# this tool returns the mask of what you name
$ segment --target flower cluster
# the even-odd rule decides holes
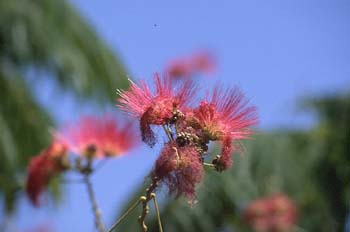
[[[250,203],[246,209],[245,208],[244,217],[245,221],[256,231],[261,232],[281,232],[292,231],[293,228],[297,221],[297,209],[294,202],[289,199],[286,195],[280,193],[272,196],[258,199]]]
[[[60,133],[57,133],[57,137],[68,146],[71,152],[84,156],[89,157],[104,158],[114,156],[119,156],[132,148],[136,145],[137,141],[132,123],[128,122],[121,126],[117,124],[114,118],[109,115],[101,117],[85,116],[80,119],[79,123],[67,125]]]
[[[152,180],[160,180],[167,184],[169,188],[169,191],[177,196],[183,194],[189,198],[191,198],[194,196],[195,184],[201,182],[204,172],[203,174],[202,162],[200,159],[199,154],[195,146],[179,146],[177,142],[173,141],[165,145],[163,149],[159,158],[157,159],[154,170],[151,174]]]
[[[52,178],[58,174],[68,170],[76,170],[82,172],[88,172],[92,171],[90,166],[93,159],[98,158],[104,158],[121,155],[132,148],[137,144],[136,134],[131,124],[127,123],[122,127],[110,116],[99,117],[87,116],[83,116],[77,124],[66,126],[61,132],[55,132],[53,142],[48,148],[44,150],[38,155],[33,157],[30,162],[28,168],[28,172],[26,184],[26,191],[28,196],[34,205],[38,206],[40,202],[40,195],[46,188]],[[70,164],[69,153],[73,154],[76,159],[74,164]],[[85,167],[82,163],[86,163]]]
[[[170,75],[168,76],[175,79],[186,78],[190,77],[195,74],[200,73],[210,73],[214,70],[216,65],[215,64],[213,57],[207,52],[198,52],[187,57],[179,58],[170,62],[166,68],[165,71],[166,75]]]
[[[41,193],[42,193],[52,177],[61,172],[67,169],[67,146],[56,141],[55,140],[48,148],[44,150],[38,155],[32,158],[29,164],[28,169],[28,175],[26,189],[29,198],[34,205],[39,205],[39,197]]]
[[[252,132],[250,127],[257,122],[255,107],[248,106],[248,101],[238,88],[224,88],[219,86],[203,100],[199,102],[197,107],[191,107],[192,100],[199,89],[190,79],[185,79],[182,83],[174,82],[171,76],[162,76],[156,74],[154,78],[155,86],[155,92],[151,91],[150,87],[144,82],[139,85],[131,82],[131,88],[126,91],[120,91],[119,105],[121,109],[136,117],[139,121],[143,141],[152,147],[157,141],[151,126],[162,126],[168,138],[168,142],[166,142],[151,174],[152,181],[165,183],[169,187],[169,191],[177,196],[183,194],[192,200],[195,195],[195,185],[201,181],[204,172],[203,167],[208,156],[208,146],[210,142],[219,142],[222,148],[221,153],[214,156],[210,165],[220,172],[229,168],[232,164],[231,153],[239,148],[237,142],[242,139],[248,138]]]
[[[155,143],[155,136],[151,128],[151,125],[164,125],[173,120],[176,113],[174,110],[183,110],[190,101],[194,94],[195,89],[191,81],[186,81],[175,89],[172,81],[168,78],[161,79],[160,75],[156,74],[154,78],[155,86],[155,91],[154,95],[144,81],[139,86],[132,82],[129,90],[124,92],[120,92],[121,97],[120,102],[120,108],[139,119],[142,139],[146,143],[152,147]]]

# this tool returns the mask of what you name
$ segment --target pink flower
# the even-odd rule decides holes
[[[160,156],[157,160],[153,171],[151,174],[153,181],[159,181],[166,184],[168,186],[170,194],[174,194],[177,198],[178,197],[183,194],[190,199],[194,199],[195,195],[195,185],[201,182],[204,172],[201,157],[195,147],[191,146],[187,146],[179,147],[176,142],[172,142],[165,145],[162,151]]]
[[[198,73],[203,73],[207,74],[212,72],[215,68],[215,62],[212,56],[207,52],[198,52],[186,57],[179,58],[172,61],[168,64],[165,70],[165,73],[171,78],[177,79],[184,78],[188,78]]]
[[[194,54],[190,59],[191,65],[193,68],[194,72],[210,73],[214,71],[216,65],[213,57],[210,53],[206,52],[202,51],[204,52],[199,52]]]
[[[170,76],[168,77],[175,78],[179,78],[190,77],[192,74],[193,76],[193,71],[191,63],[189,63],[186,59],[180,58],[181,59],[172,60],[168,65],[165,70],[165,73]]]
[[[245,210],[244,213],[244,219],[255,231],[264,232],[269,232],[273,226],[272,222],[269,217],[271,213],[271,206],[267,200],[263,198],[252,201]]]
[[[26,182],[26,191],[29,198],[34,205],[38,206],[40,194],[45,190],[50,180],[57,174],[63,171],[67,168],[66,165],[67,147],[61,143],[56,141],[51,144],[47,149],[42,151],[39,155],[33,157],[30,162],[28,166],[28,174]]]
[[[201,128],[202,132],[209,141],[219,141],[222,146],[222,150],[221,155],[214,160],[217,170],[220,171],[224,170],[230,167],[232,163],[231,154],[234,149],[232,143],[238,140],[247,138],[252,132],[250,128],[253,125],[257,123],[256,108],[254,107],[248,106],[248,101],[238,88],[224,89],[216,87],[211,97],[207,100],[200,103],[199,107],[193,110],[192,116],[191,120]]]
[[[86,116],[82,117],[76,125],[70,125],[64,130],[62,134],[58,134],[58,136],[63,142],[67,144],[70,150],[75,153],[81,155],[101,158],[113,156],[118,156],[133,148],[137,143],[137,137],[131,122],[127,122],[122,126],[117,123],[115,119],[110,116],[106,115],[102,117]]]
[[[275,231],[287,231],[291,229],[296,224],[297,220],[297,209],[295,203],[285,195],[280,193],[281,194],[276,194],[270,198],[271,202],[272,214],[274,215],[273,219]]]
[[[232,164],[231,153],[238,148],[233,142],[247,138],[252,132],[250,127],[257,122],[254,107],[248,106],[248,102],[238,88],[230,89],[215,88],[213,94],[204,101],[200,102],[199,107],[192,109],[189,105],[189,101],[193,98],[194,89],[191,81],[187,79],[182,82],[175,82],[165,76],[162,80],[159,75],[154,76],[155,92],[150,91],[149,87],[143,82],[138,86],[132,82],[129,90],[120,92],[121,99],[119,101],[120,108],[138,119],[140,123],[141,132],[143,141],[152,147],[155,143],[155,136],[150,125],[162,126],[169,140],[165,144],[152,172],[150,175],[152,179],[152,190],[157,187],[159,181],[169,187],[169,192],[177,196],[184,195],[194,200],[196,184],[200,183],[204,174],[203,167],[205,158],[208,152],[208,146],[211,141],[218,141],[222,146],[221,153],[212,162],[217,171],[222,171],[229,168]],[[198,58],[195,63],[199,67],[205,66],[204,62]]]
[[[187,105],[191,99],[194,93],[194,87],[191,81],[186,81],[178,86],[177,86],[167,77],[161,78],[158,73],[154,77],[155,89],[155,93],[152,93],[147,85],[143,81],[139,86],[132,82],[129,90],[120,92],[120,96],[119,105],[121,109],[129,113],[139,119],[142,138],[144,142],[151,146],[155,145],[155,137],[153,132],[151,129],[151,125],[164,125],[170,122],[173,117],[175,112],[179,109],[181,109]]]
[[[250,203],[244,212],[244,219],[255,231],[262,232],[280,232],[291,231],[293,227],[297,221],[297,210],[294,202],[292,201],[285,195],[280,193],[272,196],[258,199]]]
[[[38,225],[32,228],[24,230],[23,232],[52,232],[54,231],[53,228],[52,229],[49,223],[45,224]]]

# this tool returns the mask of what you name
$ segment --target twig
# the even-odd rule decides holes
[[[203,165],[206,166],[211,167],[215,167],[215,165],[214,164],[206,163],[204,161]]]
[[[105,232],[105,227],[102,221],[102,217],[101,212],[97,204],[96,198],[94,193],[92,184],[89,177],[90,174],[89,173],[85,173],[84,176],[84,181],[87,187],[89,197],[92,208],[94,215],[96,229],[100,232]]]
[[[101,168],[107,163],[108,159],[106,158],[102,160],[98,163],[97,163],[93,169],[94,170],[93,174],[94,173]]]
[[[138,220],[140,224],[141,230],[143,232],[147,232],[147,227],[145,221],[145,219],[149,212],[148,202],[153,199],[154,201],[155,206],[158,219],[158,224],[160,229],[159,232],[163,232],[161,223],[160,219],[160,215],[158,205],[155,198],[155,194],[153,192],[158,185],[158,182],[155,178],[149,188],[146,189],[146,196],[141,196],[133,205],[129,207],[126,211],[112,226],[107,232],[111,232],[118,227],[123,220],[141,203],[142,203],[142,212],[141,216],[139,216]]]
[[[147,232],[147,227],[145,221],[145,219],[149,212],[148,202],[152,199],[152,194],[154,194],[153,192],[157,186],[158,185],[158,181],[156,180],[154,180],[150,186],[146,191],[146,196],[144,200],[143,198],[142,205],[142,213],[140,217],[139,216],[139,221],[141,228],[141,232]]]
[[[112,225],[112,226],[108,231],[108,232],[112,232],[115,228],[119,226],[119,225],[126,217],[127,216],[143,201],[144,196],[140,197],[132,206],[128,208],[124,214],[118,219],[116,223]]]
[[[168,127],[165,125],[162,126],[169,140],[169,141],[173,141],[173,138],[170,131],[169,132],[169,127]]]
[[[159,232],[163,232],[162,225],[160,217],[160,213],[158,205],[156,198],[156,194],[154,193],[152,193],[151,196],[153,199],[155,207],[157,218],[159,230]]]
[[[65,178],[65,179],[60,180],[60,182],[65,183],[84,183],[86,182],[82,179],[69,179]]]

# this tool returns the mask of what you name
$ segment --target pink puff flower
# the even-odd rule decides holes
[[[124,111],[139,119],[142,138],[143,141],[152,147],[155,143],[155,135],[151,129],[151,125],[164,125],[170,122],[174,115],[174,112],[186,106],[194,95],[194,87],[192,81],[186,81],[176,86],[167,76],[161,78],[159,74],[155,74],[154,78],[155,90],[153,94],[145,82],[141,82],[139,86],[132,82],[130,89],[126,91],[120,91],[119,107]]]
[[[131,122],[125,123],[124,125],[120,125],[112,116],[106,115],[102,117],[88,116],[82,117],[76,125],[69,125],[64,129],[62,133],[58,133],[58,137],[62,140],[61,141],[68,145],[70,151],[77,154],[85,156],[91,156],[101,158],[114,156],[118,156],[126,152],[136,146],[138,141],[136,133]]]
[[[218,171],[224,170],[228,168],[232,165],[231,153],[233,152],[234,148],[232,144],[235,141],[242,139],[248,138],[253,131],[249,128],[257,123],[256,108],[248,105],[248,101],[242,92],[237,88],[225,89],[218,87],[216,87],[212,95],[205,101],[200,102],[200,106],[193,110],[191,121],[192,120],[200,127],[202,131],[210,141],[219,141],[222,146],[221,156],[215,160],[215,164]]]
[[[202,73],[207,74],[213,72],[216,66],[214,59],[208,52],[198,52],[186,57],[184,57],[173,60],[169,63],[165,69],[165,73],[171,78],[173,79],[188,78],[198,73]]]
[[[174,142],[170,142],[164,146],[160,156],[156,161],[154,169],[151,174],[152,180],[155,181],[159,181],[167,186],[170,194],[174,194],[177,198],[178,196],[183,195],[192,200],[195,196],[195,185],[201,182],[204,172],[200,155],[194,146],[186,146],[180,147]]]
[[[187,77],[190,77],[193,73],[192,65],[186,59],[180,58],[181,59],[172,60],[167,66],[165,70],[165,73],[170,77],[175,79]]]
[[[251,202],[245,210],[244,213],[244,219],[255,231],[262,232],[269,232],[273,226],[272,222],[269,217],[271,213],[271,206],[268,201],[264,198],[260,198],[255,200]]]
[[[51,227],[49,223],[44,223],[46,224],[41,224],[29,229],[27,229],[21,232],[52,232],[56,231],[52,228]]]
[[[210,73],[214,71],[216,66],[215,61],[213,57],[210,53],[202,51],[203,52],[200,52],[193,54],[190,60],[191,64],[191,65],[193,68],[194,72]]]
[[[63,171],[67,168],[65,160],[67,157],[67,147],[63,144],[59,142],[55,141],[48,148],[44,150],[39,154],[31,159],[28,166],[28,173],[26,183],[26,192],[29,198],[34,205],[37,206],[39,205],[40,197],[41,193],[46,189],[49,182],[53,177]]]
[[[298,215],[297,210],[297,208],[294,202],[289,198],[285,195],[281,193],[277,194],[276,194],[270,198],[273,218],[274,230],[277,231],[287,231],[291,229],[296,224]]]
[[[279,232],[292,231],[293,228],[297,221],[297,209],[295,203],[289,198],[285,195],[280,193],[268,197],[260,198],[251,202],[245,210],[244,213],[244,219],[255,231],[262,232]]]

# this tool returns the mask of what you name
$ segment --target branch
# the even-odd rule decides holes
[[[163,232],[161,221],[160,217],[160,213],[158,205],[156,198],[156,194],[154,193],[152,193],[151,196],[153,199],[155,207],[157,218],[159,230],[159,232]]]
[[[124,214],[118,219],[116,223],[112,225],[112,227],[107,231],[110,232],[111,232],[119,226],[119,225],[126,217],[127,216],[143,201],[144,196],[143,196],[139,198],[132,206],[128,208]]]
[[[94,191],[93,192],[93,187],[89,177],[89,173],[85,173],[84,176],[84,181],[87,187],[89,197],[92,208],[94,215],[96,229],[100,232],[105,232],[105,227],[102,221],[102,217],[101,212],[97,204],[97,203]]]
[[[148,202],[153,199],[154,200],[155,208],[157,216],[159,229],[159,232],[163,232],[162,226],[161,223],[159,210],[158,205],[156,201],[156,196],[153,192],[158,185],[158,182],[155,178],[149,188],[146,189],[146,196],[141,196],[133,205],[129,207],[126,211],[108,231],[109,232],[111,232],[118,227],[121,222],[141,203],[142,203],[142,212],[141,216],[139,216],[138,220],[140,224],[142,232],[147,232],[147,227],[145,221],[145,219],[149,212]]]
[[[173,141],[173,138],[171,133],[170,128],[165,125],[162,126],[169,140],[169,141]]]
[[[147,232],[147,227],[145,221],[145,219],[149,212],[148,202],[153,198],[153,192],[157,186],[158,185],[158,181],[156,180],[154,180],[150,186],[150,187],[146,189],[146,197],[142,199],[142,213],[140,217],[139,216],[139,221],[141,228],[141,232]]]

